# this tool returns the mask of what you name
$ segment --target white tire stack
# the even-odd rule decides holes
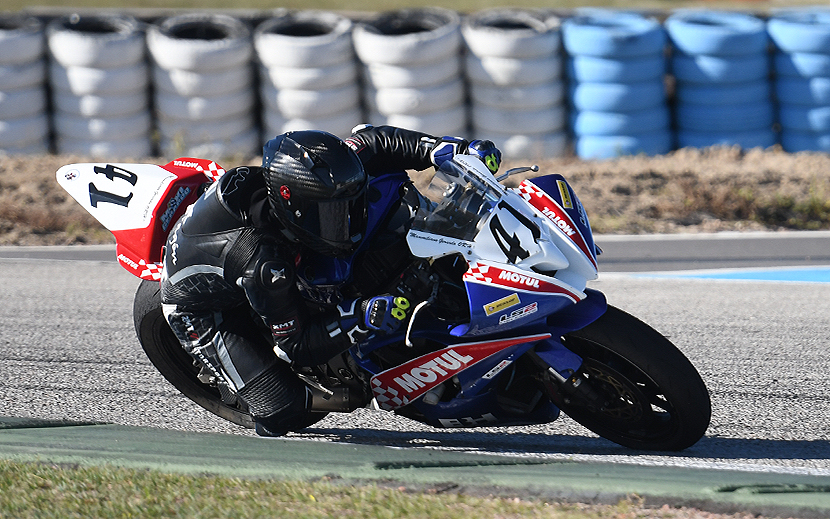
[[[253,47],[250,29],[242,20],[226,15],[191,13],[166,18],[148,29],[147,44],[153,63],[152,77],[155,90],[155,110],[160,139],[160,149],[164,156],[187,155],[219,158],[238,154],[247,155],[256,152],[260,143],[255,118],[255,106],[256,98],[252,60]]]
[[[375,125],[387,124],[439,136],[450,135],[465,136],[468,132],[468,113],[462,71],[460,17],[456,12],[441,8],[423,8],[394,11],[383,14],[371,21],[357,24],[353,32],[354,47],[362,67],[364,82],[363,98],[368,111],[369,122]]]
[[[259,68],[264,140],[291,130],[315,129],[327,131],[342,138],[348,136],[355,125],[364,122],[360,101],[360,90],[358,82],[358,66],[352,43],[352,21],[338,14],[320,11],[287,12],[264,21],[255,28],[253,39]]]
[[[70,153],[111,158],[148,156],[152,154],[151,135],[151,114],[149,108],[148,74],[143,26],[133,17],[116,15],[80,15],[76,14],[54,20],[47,25],[46,34],[51,59],[49,73],[52,94],[54,127],[57,153]]]
[[[37,18],[17,15],[0,15],[0,151],[12,154],[35,154],[48,152],[49,126],[48,122],[45,84],[46,68],[44,57],[44,36],[43,27]]]
[[[507,157],[530,158],[557,157],[565,154],[567,147],[565,96],[565,87],[562,78],[561,42],[558,18],[545,19],[532,11],[509,9],[490,9],[468,16],[462,21],[462,34],[468,50],[465,63],[465,70],[469,82],[473,138],[491,139]]]

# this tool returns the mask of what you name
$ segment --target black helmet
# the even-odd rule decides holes
[[[321,131],[295,131],[283,134],[267,142],[263,149],[263,164],[272,213],[296,239],[316,251],[327,255],[340,256],[354,251],[364,236],[366,221],[366,189],[368,178],[356,153],[334,135]]]

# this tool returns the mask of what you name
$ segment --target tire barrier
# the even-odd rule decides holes
[[[781,145],[786,152],[811,151],[830,152],[830,12],[825,8],[810,9],[775,12],[767,21],[767,31],[774,44],[773,65],[775,74],[774,88],[778,111],[778,118],[781,128]]]
[[[763,20],[747,13],[712,11],[678,11],[667,18],[665,26],[672,44],[671,71],[675,79],[675,117],[679,147],[703,147],[717,145],[736,145],[747,148],[772,146],[777,141],[773,126],[775,118],[769,81],[768,39]]]
[[[49,152],[49,128],[47,106],[44,26],[37,18],[12,14],[0,15],[0,151],[11,154],[32,154]]]
[[[441,8],[421,8],[395,11],[383,14],[368,21],[356,24],[353,31],[353,43],[362,71],[364,80],[363,99],[368,112],[368,122],[375,125],[390,124],[441,136],[446,135],[468,135],[468,112],[465,100],[465,87],[461,73],[462,38],[460,29],[461,17],[456,12]]]
[[[149,27],[147,34],[147,47],[152,58],[155,115],[160,139],[160,150],[165,155],[185,155],[223,157],[236,154],[249,155],[255,152],[261,145],[255,117],[256,93],[254,89],[253,46],[251,31],[243,21],[227,15],[190,13],[166,18]]]
[[[634,153],[660,154],[679,146],[737,145],[748,148],[775,144],[774,122],[779,122],[784,150],[830,152],[830,10],[820,7],[774,10],[766,20],[741,12],[676,10],[661,24],[642,13],[585,8],[566,15],[527,9],[489,9],[467,15],[440,8],[409,9],[380,14],[362,23],[332,12],[279,10],[239,19],[227,15],[191,13],[162,19],[147,27],[132,17],[115,15],[30,16],[25,14],[0,14],[0,151],[7,153],[40,153],[51,150],[116,158],[152,154],[217,156],[256,153],[264,140],[289,129],[318,128],[345,137],[356,123],[391,124],[434,134],[494,139],[508,157],[552,157],[573,151],[580,158],[605,158]]]
[[[286,12],[265,21],[256,27],[253,38],[259,69],[264,141],[288,130],[314,129],[325,130],[342,138],[349,135],[353,127],[364,120],[360,102],[360,91],[358,81],[358,65],[352,45],[352,20],[337,14],[319,11],[302,11],[292,13]]]
[[[71,15],[53,20],[46,27],[46,39],[51,59],[49,74],[52,91],[53,118],[56,150],[60,153],[73,153],[94,156],[106,156],[145,157],[153,154],[151,139],[152,120],[149,105],[149,79],[146,58],[144,25],[133,17],[117,15]]]
[[[461,29],[466,48],[465,73],[468,80],[473,138],[491,139],[507,156],[534,159],[545,157],[557,157],[566,154],[568,138],[565,132],[566,110],[564,103],[565,88],[562,72],[560,21],[557,17],[546,17],[534,11],[517,9],[491,9],[478,12],[464,18]]]
[[[570,117],[570,128],[574,136],[574,151],[578,157],[588,159],[606,159],[621,155],[644,153],[650,155],[666,153],[674,147],[664,81],[666,36],[663,28],[656,20],[639,14],[595,9],[588,9],[564,21],[562,27],[563,43],[568,55],[566,68],[570,84],[568,97],[572,110]]]

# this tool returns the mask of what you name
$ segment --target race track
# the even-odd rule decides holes
[[[297,437],[334,441],[494,452],[525,453],[529,456],[647,464],[732,468],[830,475],[830,401],[829,390],[830,285],[819,283],[775,283],[754,281],[658,278],[618,273],[606,275],[590,286],[605,292],[610,303],[638,316],[668,336],[698,367],[712,394],[713,418],[705,439],[683,453],[658,455],[628,450],[597,437],[566,417],[546,426],[499,429],[437,430],[378,411],[363,410],[349,415],[333,415]],[[76,261],[17,257],[0,253],[0,393],[0,415],[99,422],[248,435],[252,433],[214,417],[175,392],[145,358],[133,332],[131,305],[137,281],[113,261],[98,261],[94,253]]]

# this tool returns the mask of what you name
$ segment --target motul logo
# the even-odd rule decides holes
[[[558,227],[568,236],[573,236],[576,232],[571,225],[570,225],[563,219],[557,214],[553,211],[546,207],[542,207],[542,211],[545,215],[550,220]]]
[[[499,275],[499,279],[505,280],[535,288],[539,288],[539,281],[538,279],[523,275],[513,272],[502,270]]]
[[[439,376],[444,376],[459,371],[468,365],[474,358],[468,355],[462,355],[451,349],[446,352],[428,361],[421,365],[411,369],[409,373],[404,373],[401,377],[396,377],[392,380],[409,393],[411,393],[429,384],[438,380]]]

